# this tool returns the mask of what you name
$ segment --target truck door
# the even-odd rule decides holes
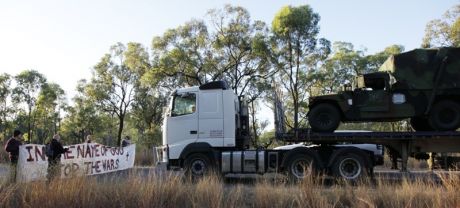
[[[198,113],[196,108],[197,104],[196,93],[179,93],[175,95],[172,106],[171,113],[170,117],[168,117],[167,125],[168,139],[168,144],[187,143],[195,142],[198,137]]]
[[[361,111],[374,112],[385,112],[389,110],[389,101],[390,101],[388,92],[384,90],[361,90],[359,91],[355,91],[354,96],[354,103],[357,108]]]
[[[390,99],[388,89],[389,87],[387,82],[384,77],[378,74],[374,75],[375,74],[369,74],[369,77],[362,77],[360,81],[363,82],[360,89],[355,91],[353,97],[353,102],[360,112],[385,112],[389,111]]]
[[[223,113],[223,105],[222,90],[201,90],[199,96],[199,126],[199,131],[198,138],[199,142],[205,142],[213,146],[224,146],[224,136]]]

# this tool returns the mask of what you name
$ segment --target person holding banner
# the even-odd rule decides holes
[[[131,144],[131,141],[129,136],[124,136],[126,137],[122,140],[121,145],[123,147],[125,147]]]
[[[9,153],[10,163],[10,177],[9,181],[13,183],[16,182],[17,165],[19,156],[19,146],[22,145],[22,132],[19,130],[15,130],[13,134],[13,137],[9,139],[4,147],[5,151]]]
[[[84,142],[88,143],[92,143],[92,138],[91,134],[88,134],[86,138],[86,141]]]
[[[60,168],[61,170],[60,163],[61,155],[69,150],[67,149],[69,148],[64,148],[60,141],[61,139],[59,135],[60,134],[55,134],[49,144],[51,149],[52,153],[51,157],[48,157],[48,172],[47,177],[49,183],[53,178],[58,177],[60,177],[61,173]]]

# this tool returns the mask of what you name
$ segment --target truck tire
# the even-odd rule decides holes
[[[432,131],[433,129],[430,124],[427,118],[418,117],[414,117],[410,119],[410,123],[413,130],[418,131]]]
[[[368,164],[365,163],[366,159],[359,155],[349,152],[342,154],[335,158],[332,167],[332,173],[337,179],[341,179],[345,181],[355,182],[360,180],[364,178],[368,175],[369,171]]]
[[[453,101],[448,100],[444,100],[435,104],[429,115],[429,121],[431,126],[434,130],[441,131],[455,131],[460,125],[460,105],[457,103]]]
[[[214,171],[214,167],[212,163],[210,158],[206,155],[201,153],[193,153],[186,158],[184,162],[185,176],[195,179],[200,178],[213,172]]]
[[[308,117],[309,122],[311,127],[313,131],[320,132],[332,132],[336,130],[340,123],[341,117],[339,110],[333,105],[328,103],[322,103],[312,107],[314,108],[310,110]]]
[[[286,171],[288,176],[290,180],[295,181],[299,181],[309,176],[312,176],[316,171],[316,163],[315,158],[307,154],[297,154],[290,157],[288,164],[287,162]]]

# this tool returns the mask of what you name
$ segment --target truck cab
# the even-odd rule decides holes
[[[212,149],[243,148],[247,147],[249,143],[248,121],[247,106],[245,106],[227,85],[225,82],[220,81],[218,82],[213,82],[199,86],[180,89],[175,90],[170,96],[168,107],[165,114],[162,128],[163,132],[163,144],[167,144],[169,149],[168,153],[168,157],[172,165],[181,166],[181,161],[187,152],[198,149],[208,151]]]

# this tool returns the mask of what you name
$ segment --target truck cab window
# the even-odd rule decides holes
[[[179,94],[175,95],[173,103],[173,108],[171,112],[171,116],[178,116],[190,114],[194,113],[196,110],[196,95],[193,93],[186,93],[184,94]]]

